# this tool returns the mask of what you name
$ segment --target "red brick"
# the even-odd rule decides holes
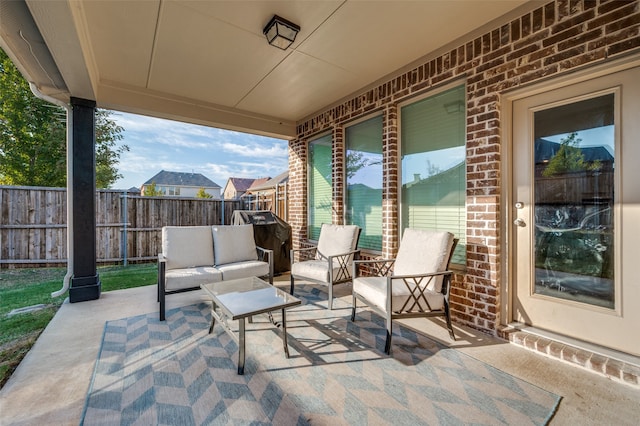
[[[608,49],[609,55],[614,55],[628,51],[629,51],[640,46],[640,38],[636,38],[621,42],[613,45]]]
[[[378,109],[385,110],[384,135],[383,254],[397,253],[399,233],[398,216],[399,167],[395,162],[399,154],[398,115],[395,102],[407,100],[410,95],[427,93],[434,85],[451,81],[464,73],[467,78],[467,129],[466,138],[468,195],[467,268],[465,275],[455,274],[451,295],[459,298],[451,305],[455,321],[496,334],[499,286],[501,278],[499,238],[500,234],[500,197],[502,192],[501,134],[502,130],[500,96],[505,90],[525,84],[536,82],[605,58],[631,51],[640,47],[639,2],[575,0],[548,3],[537,9],[489,31],[422,64],[297,125],[297,139],[290,142],[289,181],[290,220],[294,231],[294,247],[306,239],[307,202],[305,197],[307,149],[308,138],[330,129],[336,135],[334,153],[334,221],[340,222],[344,216],[343,194],[344,190],[344,140],[343,129],[346,123]],[[564,353],[576,362],[598,365],[599,358],[584,360],[586,354],[565,349]],[[543,350],[564,350],[548,342]],[[541,338],[535,344],[541,350]]]
[[[555,5],[554,3],[550,3],[544,6],[544,26],[547,27],[551,26],[555,21]]]
[[[562,42],[558,43],[558,50],[561,51],[568,49],[580,44],[583,44],[596,39],[602,36],[602,29],[598,28],[588,32],[583,32],[576,37],[571,38]]]

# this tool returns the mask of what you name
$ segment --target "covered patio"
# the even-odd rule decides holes
[[[158,314],[154,286],[105,293],[99,301],[75,304],[65,303],[1,392],[1,407],[3,422],[14,425],[52,424],[76,425],[81,420],[97,357],[100,349],[106,321],[148,313]],[[552,424],[563,425],[634,424],[638,414],[639,391],[630,386],[616,383],[567,363],[560,362],[465,327],[455,326],[457,341],[451,342],[445,327],[438,322],[421,320],[408,323],[410,327],[426,334],[441,344],[453,347],[461,352],[536,386],[562,396],[558,409],[552,420]],[[168,309],[206,301],[206,297],[200,292],[189,292],[168,299]],[[288,286],[288,275],[278,276],[275,284],[284,289]],[[343,287],[337,290],[342,299],[348,299],[349,288]],[[73,325],[82,323],[82,328]]]
[[[95,257],[93,112],[97,106],[289,140],[288,215],[295,249],[315,239],[321,221],[347,225],[362,219],[367,243],[363,258],[394,257],[403,231],[408,226],[429,226],[419,216],[427,210],[460,240],[454,264],[451,313],[459,338],[454,344],[437,321],[416,321],[409,325],[505,372],[563,397],[553,421],[561,424],[628,424],[639,417],[640,341],[634,338],[639,325],[640,285],[629,267],[637,257],[639,176],[632,166],[640,154],[633,140],[640,130],[636,116],[640,72],[640,1],[555,1],[360,2],[354,1],[204,2],[172,1],[0,1],[0,45],[31,84],[34,93],[68,109],[69,133],[69,298],[2,392],[2,413],[19,425],[43,422],[78,423],[106,321],[156,311],[155,288],[130,290],[102,295]],[[609,194],[587,187],[571,198],[563,191],[544,207],[551,220],[569,215],[566,210],[614,212],[610,226],[590,225],[605,244],[589,241],[588,255],[601,258],[606,251],[608,269],[597,279],[612,288],[604,308],[575,300],[562,284],[536,295],[536,271],[548,267],[527,250],[535,249],[533,117],[544,105],[555,119],[552,107],[576,104],[581,117],[586,115],[598,123],[580,119],[542,128],[554,135],[597,127],[612,127],[610,181],[626,183]],[[301,27],[291,47],[281,50],[267,43],[262,30],[275,13]],[[368,165],[377,167],[377,184],[367,188],[352,179],[349,151],[373,156]],[[349,203],[350,189],[359,186],[372,202],[364,209]],[[443,153],[420,161],[428,166],[416,174],[404,160],[415,154]],[[192,292],[169,300],[175,307],[196,303],[202,296]],[[437,126],[426,126],[413,111],[423,111]],[[546,271],[554,277],[572,275],[570,269]],[[586,110],[607,106],[605,113],[582,114]],[[569,198],[573,204],[559,209],[555,206]]]

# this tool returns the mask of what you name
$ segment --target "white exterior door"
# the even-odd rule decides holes
[[[514,278],[512,308],[513,320],[564,335],[635,355],[640,355],[640,252],[640,66],[572,84],[518,99],[513,102],[513,170],[512,217]]]

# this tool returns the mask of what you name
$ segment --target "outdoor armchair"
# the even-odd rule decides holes
[[[405,230],[397,255],[395,259],[353,261],[353,281],[351,321],[355,321],[357,302],[359,300],[385,319],[386,327],[385,353],[390,354],[392,334],[392,320],[402,318],[445,316],[450,337],[455,340],[449,312],[449,297],[450,281],[452,272],[447,269],[457,242],[452,233],[412,229]],[[358,276],[359,269],[368,271],[375,276]]]
[[[333,294],[333,285],[351,281],[351,274],[353,261],[358,258],[360,251],[357,246],[361,230],[357,225],[342,225],[322,224],[317,245],[311,247],[291,250],[291,273],[290,277],[291,284],[290,293],[294,294],[294,280],[301,279],[328,286],[328,309],[332,310]],[[300,257],[304,254],[308,260],[300,261]],[[296,263],[296,253],[298,259]]]

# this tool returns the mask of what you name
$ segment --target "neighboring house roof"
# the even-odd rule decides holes
[[[535,162],[538,164],[549,161],[553,158],[560,149],[562,145],[561,143],[553,142],[539,137],[535,142]],[[595,161],[610,162],[614,162],[614,156],[609,151],[606,146],[589,146],[587,147],[578,147],[582,153],[585,161],[591,162]]]
[[[150,179],[146,181],[143,185],[149,185],[153,183],[157,185],[167,185],[174,186],[193,187],[216,188],[221,188],[220,186],[203,175],[199,173],[187,173],[166,171],[162,170]]]
[[[248,190],[250,192],[264,191],[265,190],[274,189],[278,185],[288,182],[289,173],[290,172],[286,171],[270,179],[266,178],[266,180],[258,179],[256,181]]]
[[[268,181],[270,180],[270,177],[264,177],[266,178],[261,178],[255,179],[251,186],[247,189],[247,191],[251,191],[255,189],[257,187],[259,187],[263,185]]]
[[[230,177],[227,186],[230,184],[234,187],[237,192],[243,192],[247,191],[250,186],[254,183],[255,179],[251,178],[242,178]]]

